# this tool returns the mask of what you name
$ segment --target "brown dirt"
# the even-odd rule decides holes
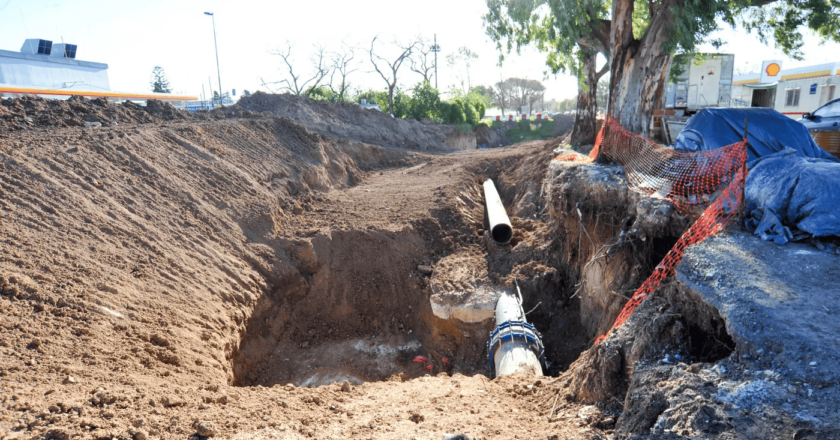
[[[454,125],[428,124],[412,118],[403,119],[393,118],[387,113],[369,109],[365,109],[354,103],[335,103],[315,100],[291,94],[270,94],[258,92],[250,96],[241,98],[236,105],[225,109],[226,113],[236,113],[244,111],[261,112],[290,117],[309,129],[330,137],[346,139],[387,147],[405,148],[421,151],[469,150],[476,147],[475,134],[458,131]]]
[[[543,300],[534,317],[550,323],[548,306],[569,301],[560,294],[566,281],[551,265],[556,256],[541,202],[542,178],[554,144],[539,142],[498,150],[433,155],[322,136],[285,117],[206,117],[188,121],[153,107],[115,125],[21,130],[0,136],[0,405],[0,438],[183,438],[194,433],[224,438],[401,438],[463,432],[474,438],[566,438],[601,435],[595,419],[576,419],[577,403],[560,402],[570,418],[548,422],[539,386],[526,377],[488,381],[484,349],[487,327],[446,329],[429,312],[429,298],[435,285],[444,292],[472,285],[511,287],[516,277],[531,305]],[[512,247],[487,247],[479,182],[494,177],[517,230]],[[100,119],[127,110],[83,101],[46,105],[43,128],[54,120],[77,104]],[[283,384],[314,385],[344,380],[364,384],[342,393],[339,384],[303,389]],[[410,360],[419,353],[428,356],[431,372]],[[576,333],[565,323],[556,323],[555,337]],[[559,365],[571,363],[576,351],[555,356]],[[434,266],[431,277],[420,265]]]
[[[34,129],[73,127],[84,127],[94,122],[108,127],[115,123],[119,124],[158,123],[165,121],[195,119],[196,117],[187,112],[175,109],[170,104],[151,99],[146,107],[128,101],[122,104],[115,104],[105,99],[100,98],[89,100],[78,95],[66,100],[57,100],[26,96],[19,99],[0,99],[0,133]]]

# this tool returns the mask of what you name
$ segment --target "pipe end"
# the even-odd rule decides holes
[[[491,232],[491,236],[494,241],[501,244],[507,244],[512,238],[512,226],[505,224],[499,224],[492,228]]]

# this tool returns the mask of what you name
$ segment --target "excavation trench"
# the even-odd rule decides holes
[[[619,171],[605,166],[594,171],[581,167],[549,168],[547,162],[521,159],[507,163],[486,163],[475,166],[459,186],[443,190],[442,204],[432,215],[398,231],[367,229],[336,230],[286,242],[270,273],[269,285],[250,317],[238,348],[232,355],[233,385],[244,386],[286,384],[309,387],[344,381],[355,383],[393,379],[406,380],[426,374],[453,373],[490,375],[485,343],[495,325],[491,313],[501,291],[521,288],[528,320],[542,333],[546,352],[545,374],[554,376],[568,369],[597,336],[607,331],[625,302],[677,240],[688,222],[664,202],[642,198],[628,190]],[[716,310],[674,288],[655,303],[683,311],[659,323],[665,327],[651,336],[651,347],[673,346],[688,359],[710,361],[727,356],[734,347]],[[503,246],[490,240],[481,184],[488,178],[494,179],[513,226],[513,238]],[[616,393],[626,389],[626,380],[617,380]],[[538,176],[522,180],[527,171]]]

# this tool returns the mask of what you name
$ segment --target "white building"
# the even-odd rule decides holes
[[[197,97],[155,93],[127,93],[111,91],[108,76],[108,64],[76,60],[77,46],[72,44],[56,43],[41,39],[27,39],[19,52],[0,50],[0,97],[16,97],[26,95],[35,95],[55,99],[67,99],[71,96],[78,95],[89,97],[101,97],[118,102],[126,100],[138,101],[142,103],[149,99],[158,99],[168,101],[175,105],[182,105],[187,101],[194,101]]]
[[[828,63],[819,65],[790,69],[781,69],[778,82],[761,83],[759,73],[735,76],[733,84],[731,107],[770,107],[794,119],[800,118],[803,113],[812,112],[829,101],[838,97],[838,88],[840,88],[840,63]]]

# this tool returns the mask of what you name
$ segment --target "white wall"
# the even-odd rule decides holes
[[[29,55],[3,51],[7,53],[0,53],[0,83],[9,85],[54,88],[64,88],[71,87],[71,83],[76,83],[73,89],[106,91],[110,90],[106,64],[63,59],[57,59],[42,55]]]
[[[840,77],[836,76],[823,77],[806,79],[781,81],[777,87],[775,109],[780,112],[794,119],[799,119],[804,112],[813,112],[827,101],[827,97],[824,93],[824,86],[829,85],[834,85],[834,98],[840,98]],[[799,106],[786,106],[787,90],[790,90],[800,88]],[[817,84],[816,93],[810,95],[810,89],[813,84]]]

